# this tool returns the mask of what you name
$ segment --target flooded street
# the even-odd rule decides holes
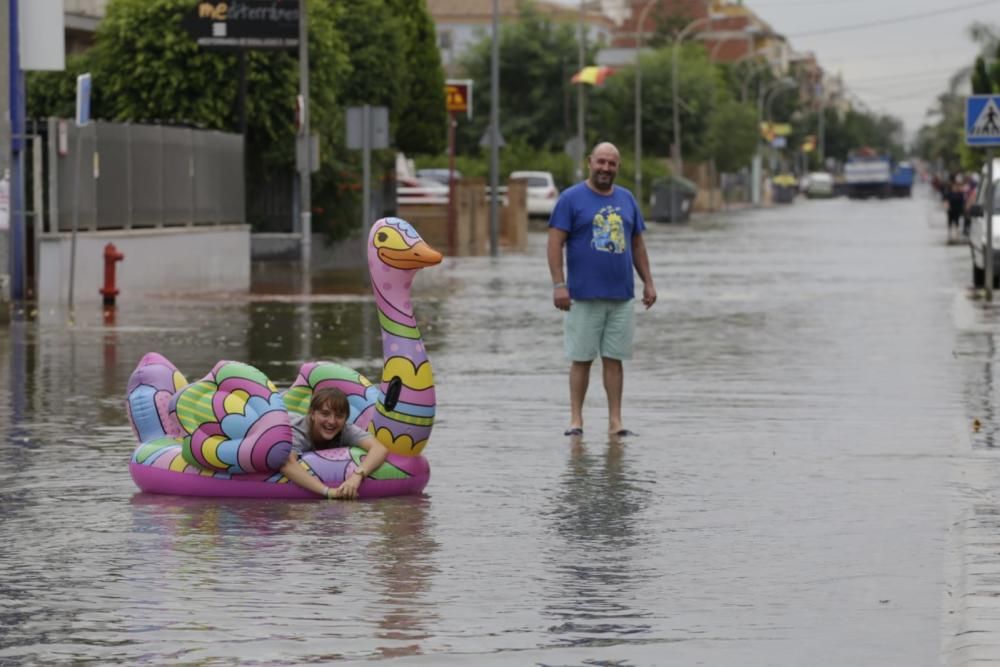
[[[608,441],[599,367],[593,370],[582,441],[568,442],[568,364],[562,359],[561,314],[552,306],[543,232],[533,232],[527,255],[452,259],[418,274],[413,305],[434,371],[438,404],[436,427],[425,451],[433,472],[424,496],[353,503],[194,499],[139,494],[127,471],[135,443],[123,408],[126,380],[143,353],[162,352],[193,382],[222,358],[250,362],[283,387],[306,359],[334,359],[378,378],[383,356],[374,300],[362,291],[335,295],[318,280],[310,298],[275,294],[192,300],[122,300],[114,322],[105,324],[97,307],[79,307],[74,329],[58,311],[0,329],[0,563],[0,666],[42,663],[260,665],[377,661],[402,665],[896,665],[910,667],[970,660],[969,633],[1000,627],[995,603],[976,604],[980,591],[1000,591],[1000,506],[995,375],[1000,315],[970,291],[968,248],[945,245],[945,215],[923,189],[910,199],[880,201],[800,200],[788,207],[720,214],[681,226],[651,224],[646,238],[660,301],[637,317],[636,355],[625,367],[625,421],[638,437]]]

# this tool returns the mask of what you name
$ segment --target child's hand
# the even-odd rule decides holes
[[[361,481],[361,476],[352,474],[340,485],[332,493],[332,498],[351,500],[357,499],[358,495],[358,491]]]

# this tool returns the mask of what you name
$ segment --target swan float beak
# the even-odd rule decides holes
[[[384,263],[395,268],[407,270],[422,268],[435,265],[441,262],[443,258],[442,254],[422,240],[412,246],[404,249],[396,249],[389,247],[382,247],[378,249],[378,256]]]

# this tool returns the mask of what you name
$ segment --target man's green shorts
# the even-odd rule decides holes
[[[573,301],[564,321],[564,343],[566,358],[572,361],[592,361],[598,356],[621,360],[631,359],[634,330],[634,313],[633,300],[584,300]]]

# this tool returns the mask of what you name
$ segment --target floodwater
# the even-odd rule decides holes
[[[78,307],[76,326],[67,328],[64,313],[43,313],[0,330],[0,637],[0,665],[51,663],[94,664],[302,665],[375,661],[403,665],[939,665],[953,634],[953,526],[966,500],[955,480],[970,451],[993,447],[993,336],[1000,322],[968,289],[968,251],[944,244],[944,216],[924,191],[912,199],[884,201],[804,201],[768,210],[724,213],[683,225],[651,225],[647,238],[660,301],[639,315],[635,356],[626,366],[625,419],[638,437],[609,441],[599,367],[594,368],[583,439],[574,443],[562,435],[568,419],[566,365],[561,356],[561,315],[552,307],[542,232],[532,233],[527,255],[450,260],[417,276],[413,301],[438,384],[438,420],[426,451],[433,474],[424,496],[359,502],[192,499],[138,494],[126,469],[134,443],[123,409],[125,381],[144,352],[160,351],[194,381],[224,357],[249,362],[285,386],[305,359],[332,358],[378,377],[382,349],[373,300],[356,289],[337,295],[319,280],[309,298],[288,294],[122,302],[111,323],[96,308]],[[981,431],[968,433],[972,418],[982,419]]]

